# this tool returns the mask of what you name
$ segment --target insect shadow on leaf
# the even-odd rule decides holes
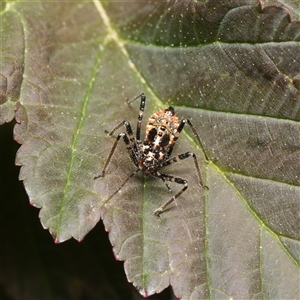
[[[185,125],[189,125],[194,135],[204,154],[206,161],[208,161],[208,158],[195,128],[189,119],[184,119],[179,122],[178,118],[173,107],[171,107],[157,111],[150,117],[146,126],[146,132],[144,141],[142,142],[140,136],[143,117],[146,101],[146,97],[144,92],[127,102],[129,105],[137,99],[141,99],[135,138],[130,123],[125,120],[119,123],[112,131],[107,134],[111,136],[124,125],[126,132],[121,132],[117,137],[110,152],[103,169],[102,173],[93,179],[97,179],[101,177],[105,177],[108,166],[114,153],[119,141],[122,138],[126,146],[130,158],[132,162],[137,168],[133,173],[129,175],[116,191],[105,201],[104,205],[125,185],[128,180],[137,174],[140,170],[144,170],[146,176],[152,176],[161,179],[166,186],[169,192],[173,194],[171,199],[170,199],[153,212],[158,218],[166,207],[176,200],[188,187],[188,182],[184,179],[159,172],[162,168],[189,157],[193,157],[194,162],[198,177],[200,186],[206,189],[209,189],[203,183],[196,155],[190,151],[171,157],[173,149]],[[174,195],[167,182],[174,182],[184,186],[178,193]]]

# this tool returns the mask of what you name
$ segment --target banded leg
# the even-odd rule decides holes
[[[206,189],[208,189],[208,187],[203,184],[203,182],[198,161],[195,154],[191,152],[187,152],[182,154],[181,154],[174,157],[170,159],[169,159],[161,164],[160,168],[170,165],[173,163],[178,162],[178,160],[183,160],[191,156],[193,157],[196,170],[197,170],[198,177],[200,186],[201,186]]]
[[[129,138],[131,147],[133,148],[136,153],[137,151],[137,147],[135,139],[133,135],[133,132],[130,123],[124,120],[120,123],[110,132],[108,133],[107,131],[105,132],[109,134],[108,135],[108,136],[112,136],[116,130],[117,130],[123,126],[125,126],[126,132]]]
[[[152,175],[161,179],[162,179],[165,184],[170,192],[172,192],[168,185],[167,185],[166,181],[174,182],[179,184],[183,184],[184,186],[181,190],[168,201],[164,203],[164,204],[154,211],[154,214],[158,217],[160,217],[160,215],[166,207],[170,205],[171,203],[175,201],[175,199],[179,197],[188,187],[188,182],[185,180],[181,178],[172,176],[173,175],[162,174],[158,172],[151,174]]]
[[[140,108],[139,113],[137,124],[136,135],[136,140],[139,141],[140,141],[140,139],[141,125],[144,113],[145,105],[146,101],[146,97],[144,93],[141,93],[141,94],[137,96],[131,100],[127,102],[129,105],[136,100],[140,98],[141,98]]]
[[[121,132],[117,137],[115,141],[108,157],[106,161],[105,165],[101,174],[97,176],[94,177],[94,179],[97,179],[101,177],[104,177],[108,166],[116,148],[119,141],[122,136],[125,143],[127,146],[127,150],[131,159],[136,166],[138,165],[138,161],[134,150],[132,147],[132,143],[125,132]],[[136,145],[134,142],[134,146],[136,147]]]
[[[174,141],[175,143],[178,140],[179,136],[185,125],[187,123],[190,127],[193,133],[196,138],[196,139],[202,150],[205,157],[206,161],[209,161],[208,157],[205,151],[199,136],[195,128],[189,119],[183,119],[177,129],[177,133],[176,131]],[[172,152],[172,149],[171,150]]]
[[[103,206],[116,194],[120,191],[130,178],[134,177],[141,169],[142,168],[140,168],[136,169],[131,175],[129,175],[126,179],[116,191],[111,195],[109,197],[103,204]]]

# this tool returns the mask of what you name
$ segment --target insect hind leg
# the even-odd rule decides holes
[[[183,187],[177,194],[173,195],[171,199],[164,203],[164,204],[154,211],[154,214],[158,217],[160,217],[160,215],[165,209],[168,206],[176,200],[188,187],[188,183],[186,180],[179,177],[175,177],[171,175],[163,174],[157,172],[153,174],[150,175],[152,175],[161,179],[162,179],[169,191],[172,193],[172,192],[166,181],[175,182],[175,183],[184,185]]]
[[[130,179],[136,175],[141,169],[139,168],[137,169],[127,177],[115,192],[109,196],[109,197],[103,204],[103,206],[115,195],[120,191],[127,182]]]

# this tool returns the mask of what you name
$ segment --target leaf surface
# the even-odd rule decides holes
[[[176,295],[185,299],[224,298],[295,298],[299,293],[299,277],[300,125],[300,104],[299,87],[300,53],[299,48],[300,22],[291,20],[289,11],[279,6],[264,7],[255,1],[195,2],[188,3],[166,2],[100,2],[88,3],[12,3],[3,13],[3,27],[6,58],[1,69],[6,81],[7,92],[2,94],[1,122],[11,120],[14,103],[19,98],[16,115],[15,137],[22,145],[15,161],[22,166],[20,174],[32,204],[40,209],[41,221],[59,243],[73,237],[80,240],[95,226],[101,215],[118,259],[124,260],[127,277],[144,296],[160,292],[171,284]],[[163,172],[188,180],[188,189],[157,219],[153,211],[171,197],[164,184],[155,178],[145,178],[142,173],[134,177],[103,207],[105,201],[134,170],[123,144],[119,144],[104,179],[92,180],[101,172],[115,139],[105,136],[104,131],[113,129],[120,121],[128,120],[135,129],[139,107],[137,102],[127,105],[124,100],[145,91],[147,99],[143,125],[153,112],[164,107],[174,106],[180,119],[189,118],[196,127],[207,154],[211,160],[208,164],[188,127],[177,142],[174,154],[190,151],[196,153],[208,192],[199,186],[193,161],[189,159],[165,168]],[[7,32],[13,28],[16,32],[18,43]],[[291,3],[293,16],[299,16],[299,9]],[[182,187],[170,183],[175,194]]]

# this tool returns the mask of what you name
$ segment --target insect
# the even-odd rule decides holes
[[[126,145],[129,156],[132,162],[137,168],[106,201],[107,202],[124,186],[129,179],[136,175],[139,171],[144,170],[145,176],[152,176],[161,179],[164,183],[169,191],[172,192],[167,182],[174,182],[183,186],[181,190],[161,206],[153,212],[158,218],[166,207],[170,205],[177,198],[188,188],[188,182],[184,179],[159,172],[162,168],[189,157],[193,157],[194,162],[200,184],[203,188],[208,189],[203,183],[198,162],[195,154],[189,151],[179,155],[171,157],[172,151],[186,123],[189,125],[208,162],[208,158],[196,130],[189,119],[183,119],[180,123],[173,107],[160,110],[153,114],[149,119],[146,128],[145,140],[142,142],[140,138],[141,128],[146,101],[146,95],[142,93],[131,100],[126,102],[130,105],[134,100],[141,99],[135,138],[130,123],[126,121],[122,121],[107,135],[111,136],[120,128],[124,126],[127,132],[121,132],[117,137],[110,152],[103,169],[102,173],[93,179],[97,179],[101,177],[105,177],[107,169],[119,141],[122,137]]]

